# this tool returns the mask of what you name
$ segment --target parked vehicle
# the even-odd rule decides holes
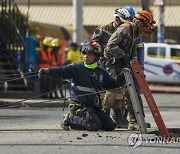
[[[145,70],[146,78],[149,83],[154,83],[173,84],[180,84],[180,45],[169,44],[161,43],[145,43]]]

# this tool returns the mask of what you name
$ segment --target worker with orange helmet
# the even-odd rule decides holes
[[[153,17],[151,12],[150,12],[146,10],[144,10],[137,12],[137,14],[135,15],[135,19],[137,23],[138,21],[142,23],[141,24],[139,27],[146,27],[142,33],[144,35],[148,35],[152,33],[154,29],[154,26],[153,26],[156,22]],[[141,31],[143,30],[142,28]]]
[[[104,52],[105,52],[105,56],[110,59],[114,58],[113,59],[113,68],[117,71],[115,72],[119,72],[125,67],[130,67],[130,60],[138,58],[137,57],[137,48],[138,40],[140,35],[144,36],[152,34],[153,26],[155,23],[155,19],[154,21],[153,16],[150,11],[144,10],[137,12],[131,23],[125,23],[119,26],[116,31],[112,34],[108,42]],[[133,110],[131,101],[128,101],[127,103],[129,123],[128,127],[130,130],[134,130],[139,129]],[[137,86],[137,82],[134,78],[134,80],[136,84],[136,89],[139,95],[138,96],[141,101],[141,99],[139,89],[138,84]],[[142,108],[143,110],[143,105],[140,101]]]

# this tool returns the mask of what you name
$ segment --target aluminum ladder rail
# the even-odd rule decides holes
[[[147,134],[147,129],[143,114],[142,109],[140,105],[140,100],[139,102],[138,94],[137,94],[134,82],[131,72],[132,71],[128,68],[124,68],[123,71],[124,74],[127,87],[130,97],[134,111],[136,117],[137,123],[139,127],[141,135],[142,134]]]

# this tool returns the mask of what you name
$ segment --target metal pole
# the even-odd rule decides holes
[[[141,0],[142,8],[144,10],[149,10],[149,0]]]
[[[143,10],[149,10],[147,11],[151,10],[149,8],[149,0],[141,0],[142,11]],[[148,37],[144,37],[143,40],[143,41],[148,42],[150,41],[150,36],[146,36]]]
[[[79,46],[82,41],[83,39],[83,0],[73,0],[73,41],[79,44]]]
[[[165,36],[165,32],[164,17],[164,5],[160,5],[162,6],[159,6],[159,21],[158,28],[157,39],[158,43],[163,43],[164,41]]]

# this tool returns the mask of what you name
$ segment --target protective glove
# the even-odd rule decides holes
[[[38,77],[41,78],[45,75],[46,75],[50,74],[50,70],[47,68],[43,68],[39,69],[38,73]]]

